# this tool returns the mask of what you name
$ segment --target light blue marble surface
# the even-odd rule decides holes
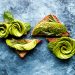
[[[52,53],[48,51],[47,46],[47,40],[46,42],[45,38],[38,37],[36,38],[41,39],[44,41],[39,45],[24,58],[23,60],[19,58],[15,52],[13,52],[13,50],[8,47],[2,39],[0,39],[0,75],[75,75],[75,57],[74,55],[71,59],[63,61],[62,61],[56,58]],[[14,14],[15,18],[21,20],[25,22],[30,22],[32,27],[32,30],[34,26],[45,16],[51,13],[57,15],[59,19],[60,19],[62,23],[65,23],[68,28],[69,32],[70,31],[72,39],[73,38],[75,38],[75,21],[74,23],[75,19],[75,0],[0,0],[0,21],[3,21],[2,15],[5,10],[10,10]],[[32,38],[31,36],[31,32],[25,37],[24,35],[23,38]]]

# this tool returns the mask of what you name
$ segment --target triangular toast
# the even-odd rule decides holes
[[[16,49],[16,52],[19,56],[20,58],[24,58],[29,51],[17,51]],[[33,40],[27,39],[24,40],[28,42],[28,43],[32,41]],[[40,43],[42,41],[37,39],[36,38],[37,43]]]
[[[25,55],[30,51],[32,50],[30,49],[33,49],[37,44],[41,42],[41,40],[37,39],[17,39],[19,40],[15,39],[11,38],[13,39],[6,39],[6,43],[9,47],[13,48],[20,57],[20,58],[24,58]],[[24,45],[25,44],[27,45]],[[22,45],[23,45],[23,46],[22,47]],[[26,50],[25,51],[25,49],[26,49]]]
[[[43,18],[44,19],[39,22],[39,23],[44,21],[49,22],[56,22],[61,24],[61,23],[58,18],[54,15],[50,15],[52,14],[48,15],[47,16]],[[32,35],[35,36],[46,36],[44,34],[40,34],[36,35],[33,34],[34,30],[33,28]],[[69,32],[65,32],[67,33],[63,33],[62,36],[69,36]],[[39,25],[38,24],[34,27],[38,27]]]

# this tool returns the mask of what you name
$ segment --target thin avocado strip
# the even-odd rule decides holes
[[[9,11],[5,11],[3,14],[3,17],[6,22],[10,22],[14,20],[14,18],[13,14]]]

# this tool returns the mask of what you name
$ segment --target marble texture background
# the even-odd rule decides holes
[[[32,51],[23,59],[20,59],[16,53],[5,44],[5,40],[4,42],[1,38],[0,41],[0,75],[75,75],[75,57],[74,55],[71,59],[63,61],[58,59],[50,52],[49,51],[47,48],[47,40],[46,42],[45,38],[39,37],[35,37],[44,41],[39,45]],[[75,38],[75,0],[0,0],[0,21],[3,21],[2,15],[5,10],[9,10],[14,14],[15,18],[21,20],[25,22],[30,22],[32,27],[32,30],[34,26],[45,16],[51,13],[57,15],[59,19],[60,19],[62,23],[66,24],[66,27],[67,25],[69,31],[70,31],[72,39],[73,38]],[[32,38],[31,33],[31,31],[27,36],[23,36],[22,38]]]

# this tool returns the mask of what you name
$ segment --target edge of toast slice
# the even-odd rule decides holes
[[[45,39],[49,42],[54,42],[58,40],[58,38],[47,38]]]

